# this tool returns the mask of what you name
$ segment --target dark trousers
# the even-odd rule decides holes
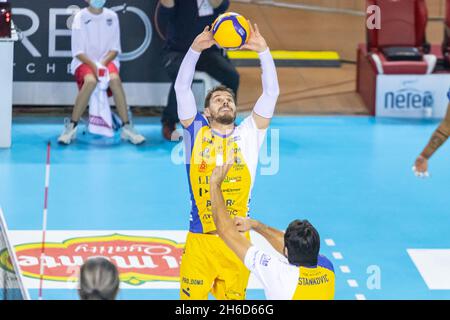
[[[203,51],[196,66],[196,70],[199,71],[205,72],[222,84],[233,90],[236,95],[239,87],[239,74],[228,58],[224,56],[221,51],[215,47]],[[178,74],[179,69],[185,55],[185,52],[166,50],[163,54],[163,64],[171,80],[171,86],[168,101],[168,105],[164,109],[161,121],[164,123],[174,124],[179,122],[177,111],[177,107],[176,96],[174,88],[174,84]]]

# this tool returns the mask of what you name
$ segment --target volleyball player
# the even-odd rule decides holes
[[[180,299],[207,299],[209,291],[218,299],[244,299],[249,276],[249,272],[245,266],[218,236],[211,212],[211,205],[209,189],[209,179],[216,162],[216,155],[233,149],[236,160],[230,171],[229,180],[225,182],[222,192],[227,200],[227,209],[230,215],[243,217],[247,216],[251,191],[255,177],[259,151],[272,118],[279,93],[279,88],[275,65],[266,42],[255,24],[247,43],[243,48],[257,52],[261,61],[262,73],[263,93],[257,101],[252,113],[238,125],[235,124],[237,109],[235,97],[232,90],[224,86],[215,87],[206,96],[204,114],[198,113],[193,93],[191,87],[197,62],[202,52],[216,44],[209,26],[194,40],[181,65],[175,84],[179,119],[184,128],[184,140],[187,156],[187,169],[191,202],[190,227],[182,260],[180,274]]]
[[[229,170],[232,166],[233,158],[228,164],[215,167],[210,179],[210,189],[213,218],[219,235],[229,247],[245,265],[262,283],[267,300],[329,300],[334,299],[335,283],[335,277],[333,265],[326,257],[319,254],[320,248],[320,237],[316,229],[306,220],[295,220],[289,224],[285,233],[265,225],[255,220],[239,217],[235,217],[233,221],[227,211],[224,197],[222,193],[223,184],[230,176]],[[252,229],[260,234],[281,254],[288,259],[281,259],[274,255],[269,254],[260,248],[254,246],[248,238],[240,233],[247,232]]]

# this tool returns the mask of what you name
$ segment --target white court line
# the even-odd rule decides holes
[[[337,260],[342,260],[343,258],[342,254],[339,252],[334,252],[332,253],[333,257]]]
[[[340,271],[345,274],[349,274],[352,272],[351,271],[348,265],[343,265],[339,266]],[[359,285],[357,281],[353,279],[349,279],[348,278],[347,283],[351,288],[355,288],[359,287]],[[343,256],[341,252],[335,251],[336,252],[332,252],[332,257],[333,256],[335,260],[343,260]],[[325,242],[327,246],[331,247],[335,247],[337,245],[336,244],[333,239],[329,238],[330,239],[325,239]],[[356,300],[366,300],[366,298],[364,294],[356,294],[355,296]]]
[[[341,266],[340,267],[341,272],[346,273],[351,273],[351,271],[349,267],[345,265]]]
[[[448,272],[450,268],[450,249],[406,249],[409,255],[416,267],[421,277],[426,284],[429,290],[450,290],[450,279],[448,275]]]
[[[355,288],[359,286],[356,280],[352,279],[348,280],[347,281],[348,285],[353,288]]]

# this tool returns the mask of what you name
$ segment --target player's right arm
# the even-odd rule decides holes
[[[81,11],[75,15],[72,26],[71,39],[71,46],[72,56],[80,60],[83,64],[87,64],[91,68],[94,74],[97,79],[97,68],[96,63],[89,58],[85,53],[86,40],[85,35],[85,30],[83,29],[84,25],[81,20]]]
[[[284,232],[264,224],[259,221],[252,219],[248,218],[236,217],[234,220],[236,226],[240,232],[246,232],[250,230],[254,230],[265,238],[272,246],[276,251],[285,256],[284,249],[285,245],[284,244]]]
[[[210,194],[212,215],[218,234],[231,250],[244,262],[247,253],[252,243],[240,233],[235,225],[228,212],[226,207],[224,198],[222,193],[221,186],[227,174],[233,163],[229,163],[222,166],[216,166],[213,171],[210,180]]]
[[[120,23],[117,14],[114,14],[114,36],[110,43],[110,47],[109,51],[100,63],[104,66],[107,67],[109,63],[110,63],[116,59],[118,55],[122,53],[121,46],[121,40]]]
[[[177,99],[177,108],[178,116],[182,125],[186,128],[190,126],[194,120],[197,113],[197,109],[195,99],[191,87],[193,81],[196,65],[202,51],[209,48],[216,43],[208,25],[202,33],[196,37],[184,58],[179,70],[174,87]]]
[[[421,176],[428,176],[428,161],[437,150],[446,142],[450,135],[450,104],[449,104],[446,115],[444,119],[439,126],[435,131],[432,136],[429,142],[425,148],[416,160],[414,168],[416,175]]]

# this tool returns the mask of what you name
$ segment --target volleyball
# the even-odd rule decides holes
[[[213,35],[215,40],[221,48],[232,50],[238,49],[247,42],[250,35],[250,27],[246,18],[240,14],[232,12],[228,12],[221,15],[214,21],[212,28]]]

